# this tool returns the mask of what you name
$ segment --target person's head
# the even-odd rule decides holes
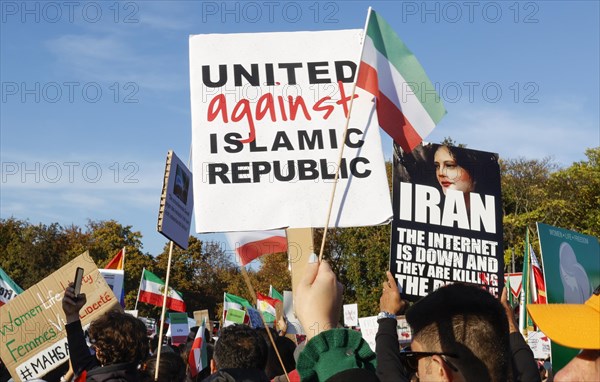
[[[411,356],[421,381],[442,381],[457,378],[467,381],[507,381],[510,364],[510,358],[508,321],[500,302],[483,289],[469,285],[457,283],[442,287],[425,297],[410,308],[405,316],[413,331],[412,351],[404,355]]]
[[[286,337],[277,335],[277,333],[273,328],[268,328],[279,352],[282,362],[284,363],[285,369],[288,373],[295,369],[294,351],[296,346],[292,340]],[[277,376],[284,374],[284,371],[269,338],[265,328],[256,329],[266,342],[268,350],[268,356],[267,363],[265,367],[265,372],[270,380],[271,379]]]
[[[436,177],[445,195],[448,189],[453,189],[466,193],[473,192],[475,188],[475,182],[472,173],[469,169],[473,164],[466,156],[464,150],[456,150],[450,146],[442,145],[437,148],[434,154],[434,163],[436,171]]]
[[[138,364],[145,360],[149,352],[149,343],[147,337],[146,326],[142,321],[129,314],[116,311],[109,311],[101,316],[90,324],[88,331],[90,342],[95,349],[97,359],[104,366],[119,363],[131,363]]]
[[[558,382],[567,381],[600,380],[600,286],[598,286],[589,299],[583,304],[529,304],[527,308],[531,317],[540,330],[553,341],[568,348],[581,349],[580,353],[554,375],[554,381]]]
[[[232,325],[222,329],[220,337],[216,343],[213,355],[214,366],[219,370],[224,369],[257,369],[264,370],[267,360],[268,352],[266,343],[263,338],[256,330],[244,325]]]
[[[159,372],[157,382],[182,382],[186,380],[186,366],[181,356],[174,352],[166,352],[162,351],[160,355]],[[155,369],[156,369],[157,355],[154,355],[146,361],[142,375],[142,381],[147,382],[154,381]]]

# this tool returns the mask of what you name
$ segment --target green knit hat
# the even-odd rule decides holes
[[[299,356],[296,368],[303,382],[311,382],[326,381],[333,376],[342,371],[356,368],[370,370],[375,376],[376,364],[376,356],[360,333],[349,329],[332,329],[326,331],[311,339]]]

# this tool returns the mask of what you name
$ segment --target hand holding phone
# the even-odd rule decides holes
[[[76,270],[75,278],[73,284],[75,298],[76,300],[79,296],[81,291],[82,280],[84,273],[84,269],[80,267],[79,266]]]

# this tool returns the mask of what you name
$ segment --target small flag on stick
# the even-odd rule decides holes
[[[144,269],[140,286],[139,301],[162,307],[163,305],[163,295],[165,286],[165,282],[157,276],[149,271]],[[186,312],[186,305],[181,294],[170,287],[169,287],[166,307],[171,310],[182,312]]]
[[[207,353],[206,339],[204,335],[205,331],[206,324],[206,320],[204,319],[196,334],[190,351],[188,360],[191,374],[192,378],[199,374],[201,370],[208,366]]]
[[[23,293],[22,288],[18,285],[6,274],[2,268],[0,268],[0,289],[3,293],[0,293],[0,306],[1,306],[7,303],[11,300],[15,298],[18,294]]]
[[[226,234],[231,246],[235,249],[238,256],[240,265],[244,266],[253,260],[261,256],[269,254],[287,252],[287,240],[285,230],[270,230],[266,231],[234,232]]]

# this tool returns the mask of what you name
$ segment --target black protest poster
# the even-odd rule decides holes
[[[410,153],[403,153],[399,146],[394,145],[393,203],[394,215],[392,225],[390,268],[400,287],[405,299],[415,301],[442,286],[450,283],[459,282],[479,285],[496,297],[500,296],[504,283],[502,208],[498,154],[436,144],[419,145]]]

